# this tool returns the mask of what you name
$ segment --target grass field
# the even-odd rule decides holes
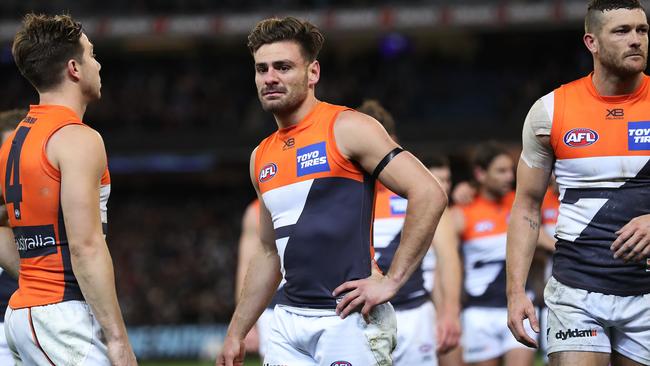
[[[213,366],[215,362],[199,361],[147,361],[145,362],[139,362],[139,365],[144,366]],[[261,361],[258,357],[254,356],[247,356],[245,366],[261,366]],[[535,366],[544,366],[540,356],[536,358]]]
[[[213,366],[215,361],[196,361],[198,360],[178,361],[179,360],[171,361],[162,360],[160,361],[142,361],[138,362],[140,366]],[[245,366],[260,366],[262,363],[260,358],[254,355],[250,355],[246,357]]]

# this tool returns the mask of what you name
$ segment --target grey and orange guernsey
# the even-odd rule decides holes
[[[648,77],[644,75],[643,84],[631,95],[608,97],[598,95],[589,76],[563,86],[542,98],[541,102],[552,120],[550,139],[555,157],[554,169],[560,192],[560,204],[556,233],[558,241],[553,264],[553,276],[565,285],[589,291],[621,296],[630,296],[650,293],[650,258],[640,262],[625,263],[622,259],[614,259],[610,246],[617,236],[616,232],[635,217],[650,214],[650,98],[648,94]]]
[[[375,259],[382,272],[387,273],[399,245],[407,207],[408,201],[391,191],[379,182],[377,188],[373,231],[374,235]],[[418,307],[431,300],[431,294],[433,283],[433,272],[435,265],[435,255],[430,247],[425,256],[418,267],[390,301],[396,310],[406,310]]]
[[[615,257],[610,247],[617,237],[617,231],[636,217],[650,214],[650,112],[649,79],[645,74],[641,84],[632,94],[617,96],[602,96],[596,91],[590,75],[564,85],[539,99],[531,109],[524,125],[524,151],[521,158],[531,167],[546,169],[552,164],[561,196],[556,232],[557,242],[553,260],[553,273],[545,289],[544,297],[548,310],[548,324],[545,330],[548,343],[548,354],[559,352],[584,352],[617,353],[645,365],[650,365],[650,270],[649,260],[627,262]],[[537,136],[550,136],[550,147],[545,147]],[[538,162],[537,156],[547,156]]]
[[[339,114],[349,108],[320,102],[296,125],[281,129],[262,141],[255,154],[254,170],[258,180],[261,197],[271,216],[276,236],[276,243],[283,278],[271,324],[272,336],[265,351],[264,364],[275,365],[367,365],[392,366],[391,352],[396,344],[396,324],[394,311],[389,303],[376,305],[370,312],[367,323],[358,311],[342,319],[334,312],[338,301],[331,293],[344,282],[367,278],[373,265],[372,232],[375,180],[356,164],[346,159],[337,148],[333,128]]]
[[[507,322],[506,272],[505,264],[506,254],[506,238],[509,219],[515,192],[510,192],[496,201],[478,194],[470,204],[458,207],[463,217],[464,229],[461,234],[464,269],[464,286],[465,298],[463,302],[462,323],[462,340],[463,360],[467,363],[477,363],[501,357],[512,350],[526,348],[514,338],[508,327]],[[526,332],[532,337],[536,336],[529,324],[525,323]],[[532,293],[527,291],[528,295],[532,298]]]
[[[395,309],[396,319],[399,326],[397,332],[397,346],[392,355],[394,366],[437,366],[435,310],[431,298],[434,277],[435,257],[434,251],[430,248],[420,264],[406,282],[390,300]],[[408,203],[406,199],[396,194],[378,182],[375,206],[373,233],[375,250],[375,259],[379,267],[384,273],[388,271],[399,245],[404,224]]]
[[[374,180],[357,165],[343,157],[336,146],[333,129],[334,123],[339,113],[349,109],[345,107],[319,102],[309,114],[297,124],[277,131],[260,143],[255,156],[255,169],[262,198],[271,215],[276,236],[276,245],[280,259],[283,278],[281,283],[282,291],[277,304],[317,309],[334,309],[337,303],[332,291],[346,281],[366,278],[370,275],[374,252],[372,245],[372,230],[374,191]]]

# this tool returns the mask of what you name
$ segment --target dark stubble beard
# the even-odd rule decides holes
[[[307,97],[308,85],[308,77],[306,73],[300,84],[295,84],[290,93],[285,96],[285,100],[279,103],[277,101],[273,101],[270,103],[266,103],[262,100],[262,96],[260,95],[262,109],[275,115],[286,115],[291,113],[299,107]]]
[[[600,60],[603,66],[610,72],[622,79],[626,79],[637,75],[645,70],[647,66],[647,52],[645,53],[644,58],[644,62],[642,68],[638,68],[630,66],[625,66],[624,59],[613,53],[605,49],[602,55]]]

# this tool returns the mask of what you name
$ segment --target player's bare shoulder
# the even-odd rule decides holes
[[[370,129],[383,130],[383,128],[379,122],[374,118],[366,114],[353,110],[346,110],[339,113],[334,126],[335,132],[354,133],[359,130]]]
[[[359,155],[375,146],[383,144],[394,145],[395,144],[380,123],[375,119],[363,113],[352,110],[341,111],[336,120],[334,126],[334,135],[339,151],[346,157],[353,160],[358,160]]]
[[[105,167],[106,163],[106,153],[103,139],[99,133],[86,125],[78,124],[71,124],[63,127],[56,131],[49,139],[46,146],[46,154],[51,163],[56,167],[60,167],[62,160],[88,160]]]

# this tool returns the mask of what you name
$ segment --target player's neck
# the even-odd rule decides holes
[[[83,119],[87,105],[87,103],[77,90],[67,90],[64,88],[58,88],[53,90],[41,93],[39,93],[39,105],[60,105],[69,108],[76,113],[79,119]]]
[[[291,112],[282,115],[274,114],[275,119],[279,129],[290,127],[295,125],[302,121],[313,109],[319,102],[314,95],[309,95],[303,102],[300,106]]]
[[[592,76],[592,81],[595,88],[599,95],[604,96],[615,96],[633,94],[641,84],[643,81],[643,73],[641,72],[637,74],[626,77],[622,77],[608,71],[602,66],[596,67]]]
[[[503,196],[491,191],[485,187],[481,187],[480,192],[481,197],[486,200],[492,202],[500,202],[503,197]]]

